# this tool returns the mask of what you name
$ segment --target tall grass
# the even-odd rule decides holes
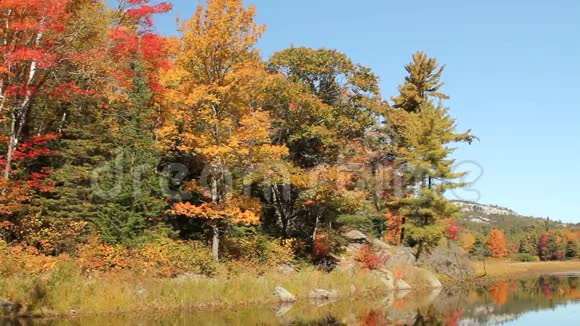
[[[233,276],[218,276],[206,279],[175,279],[145,278],[124,274],[117,274],[92,278],[81,275],[74,264],[61,263],[48,273],[41,275],[13,275],[0,279],[0,296],[22,304],[29,314],[56,315],[73,313],[80,314],[101,314],[144,311],[157,312],[174,310],[204,308],[220,308],[277,302],[272,290],[277,286],[282,286],[294,294],[301,300],[307,300],[309,291],[315,288],[331,289],[339,291],[344,297],[351,297],[380,294],[385,291],[383,284],[369,273],[363,272],[334,272],[328,273],[312,269],[308,269],[295,274],[285,275],[274,272],[258,275],[250,273],[243,273]]]
[[[485,274],[492,277],[497,277],[513,275],[550,273],[557,272],[565,272],[580,271],[580,260],[566,261],[533,262],[516,262],[504,259],[486,259],[485,264],[481,261],[473,262],[476,275],[481,275]]]

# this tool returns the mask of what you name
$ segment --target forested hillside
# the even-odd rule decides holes
[[[535,259],[552,260],[577,257],[579,248],[578,240],[580,233],[580,225],[568,224],[547,217],[543,218],[521,215],[510,209],[496,206],[465,202],[456,202],[462,211],[458,224],[463,230],[461,236],[464,248],[477,255],[494,255],[488,247],[493,233],[496,237],[500,232],[503,239],[499,241],[499,247],[505,247],[506,251],[499,255],[504,256],[513,255],[525,260]],[[499,256],[496,251],[495,256]]]
[[[453,146],[478,140],[469,130],[459,130],[451,112],[470,108],[448,108],[444,84],[444,66],[425,52],[409,53],[410,63],[391,73],[402,76],[398,90],[380,90],[379,77],[368,67],[336,49],[291,47],[263,59],[256,44],[267,28],[255,21],[256,8],[237,0],[210,0],[198,7],[193,16],[181,24],[175,38],[158,34],[152,19],[173,9],[169,2],[152,4],[147,0],[123,0],[111,8],[102,0],[10,0],[0,2],[0,195],[0,251],[45,267],[53,257],[74,257],[84,271],[130,270],[172,276],[184,271],[212,274],[218,262],[237,262],[246,269],[297,261],[317,264],[343,248],[342,231],[361,227],[393,244],[410,246],[418,259],[446,240],[456,240],[459,208],[444,196],[447,190],[463,187],[463,171],[454,171]],[[504,229],[509,241],[507,251],[498,249],[502,256],[515,251],[524,229],[545,227],[540,223],[502,216],[492,225]],[[494,234],[486,223],[463,220],[473,239]],[[551,223],[545,231],[560,229]]]

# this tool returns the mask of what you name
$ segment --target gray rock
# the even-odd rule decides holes
[[[352,230],[342,235],[348,240],[354,242],[364,242],[368,240],[368,237],[363,233],[357,230]]]
[[[362,244],[356,243],[350,243],[345,249],[346,253],[350,255],[353,255],[360,251]]]
[[[17,303],[11,302],[7,300],[3,299],[0,299],[0,315],[15,315],[19,313],[22,308],[22,305]]]
[[[340,297],[340,293],[338,291],[334,290],[316,289],[314,289],[309,292],[309,298],[313,300],[328,300],[335,299]]]
[[[388,251],[390,255],[389,259],[385,262],[387,266],[395,266],[403,264],[412,264],[412,265],[416,263],[416,259],[411,249],[411,248],[399,246],[397,247],[391,247]]]
[[[395,285],[395,289],[398,291],[408,291],[412,289],[412,288],[409,284],[404,281],[400,279],[396,279],[394,283]]]
[[[291,266],[287,264],[282,264],[278,266],[277,266],[276,270],[280,273],[286,275],[288,275],[296,273],[296,270]]]
[[[370,242],[372,246],[379,250],[388,250],[394,247],[378,239],[371,239]]]
[[[285,303],[292,302],[296,302],[297,300],[296,296],[295,296],[287,290],[284,288],[279,286],[274,289],[274,295],[278,297],[279,301]]]

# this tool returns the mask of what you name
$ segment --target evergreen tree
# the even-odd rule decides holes
[[[50,157],[50,165],[54,168],[47,181],[56,186],[52,192],[37,193],[31,204],[39,208],[38,221],[42,226],[40,231],[45,239],[54,236],[53,250],[52,254],[73,251],[77,243],[83,239],[78,237],[87,233],[87,222],[96,219],[98,215],[97,198],[95,198],[91,183],[93,173],[100,165],[104,164],[110,159],[113,147],[113,136],[104,116],[95,101],[90,101],[66,108],[62,115],[66,117],[66,122],[63,122],[62,133],[54,149],[57,154]],[[75,229],[76,234],[70,233]]]
[[[481,257],[487,257],[491,256],[491,253],[487,245],[487,241],[485,237],[481,236],[477,236],[475,241],[470,251],[469,252],[472,256]]]
[[[536,256],[538,254],[537,249],[538,238],[536,234],[532,233],[527,235],[524,239],[521,239],[519,244],[518,251],[521,254],[528,254]]]
[[[401,137],[397,148],[398,163],[407,180],[404,186],[404,196],[390,201],[387,206],[393,211],[397,211],[405,217],[405,242],[409,245],[417,247],[417,258],[427,249],[437,245],[443,236],[444,226],[439,222],[445,219],[457,217],[458,208],[443,196],[447,190],[464,186],[465,184],[455,181],[462,177],[465,173],[454,173],[451,168],[456,161],[449,157],[455,150],[448,145],[459,142],[472,142],[474,138],[469,131],[465,133],[456,133],[456,121],[449,116],[448,109],[440,103],[434,103],[432,98],[447,99],[447,95],[437,91],[442,84],[439,80],[442,72],[434,59],[429,59],[420,51],[413,56],[414,61],[405,68],[410,73],[400,90],[400,96],[394,99],[395,105],[390,115],[391,120]],[[415,91],[409,93],[410,88]]]
[[[569,259],[574,259],[580,257],[580,243],[578,239],[571,239],[566,242],[566,258]]]
[[[423,103],[430,101],[434,99],[444,100],[450,98],[445,94],[438,91],[444,85],[440,80],[442,74],[445,67],[439,66],[435,58],[429,58],[426,53],[420,51],[413,54],[412,59],[414,61],[404,66],[408,74],[405,78],[405,82],[399,86],[400,95],[396,97],[391,98],[394,103],[394,108],[401,109],[407,112],[417,112]]]
[[[131,65],[136,76],[126,102],[120,102],[115,105],[116,117],[115,123],[120,127],[114,136],[115,154],[105,165],[99,169],[95,179],[94,190],[99,194],[97,216],[92,220],[103,241],[110,243],[118,243],[130,245],[144,241],[150,233],[150,227],[154,226],[154,220],[162,216],[168,208],[168,202],[163,199],[162,188],[157,170],[159,154],[154,146],[153,117],[154,109],[151,92],[148,86],[147,80],[143,75],[143,70],[138,62]]]

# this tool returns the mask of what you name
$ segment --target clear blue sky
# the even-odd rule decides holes
[[[523,214],[580,222],[580,0],[508,0],[469,1],[457,0],[427,1],[360,0],[356,1],[330,0],[294,0],[290,1],[254,0],[257,10],[257,20],[269,28],[258,45],[266,59],[274,52],[293,45],[300,46],[334,48],[346,53],[356,62],[369,66],[380,76],[383,95],[389,97],[394,94],[405,73],[403,68],[414,51],[423,50],[448,66],[443,78],[446,83],[444,91],[452,96],[448,104],[462,129],[471,128],[482,141],[456,151],[457,159],[477,162],[483,168],[483,175],[473,187],[481,196],[463,192],[462,197],[512,208]],[[183,19],[189,18],[195,9],[197,0],[174,0],[175,12],[157,20],[159,31],[174,34],[176,15]]]

